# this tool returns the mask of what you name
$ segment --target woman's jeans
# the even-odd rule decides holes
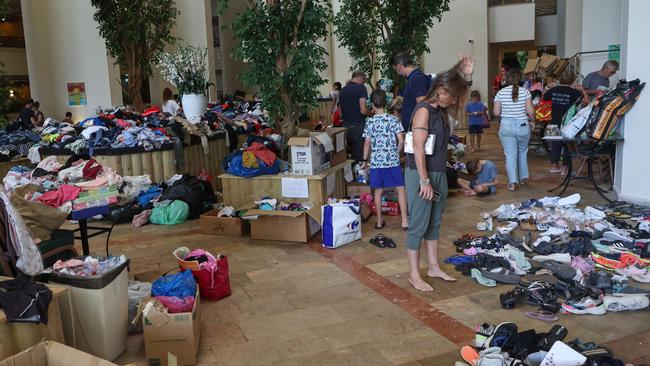
[[[527,119],[502,118],[500,126],[499,135],[504,150],[506,161],[506,167],[509,183],[516,183],[529,177],[527,158],[530,136],[531,132]]]

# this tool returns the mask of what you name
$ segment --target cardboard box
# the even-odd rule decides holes
[[[388,202],[384,201],[383,203],[382,201],[382,213],[388,216],[399,216],[400,214],[400,210],[398,202],[392,202],[388,201]],[[373,204],[372,209],[373,214],[376,214],[376,208]]]
[[[150,366],[168,366],[168,353],[171,353],[176,359],[178,365],[196,365],[200,338],[201,323],[200,302],[198,287],[192,312],[169,314],[154,310],[147,315],[143,314],[143,330],[146,355]]]
[[[285,211],[275,210],[271,211],[263,210],[248,210],[245,217],[250,220],[252,239],[297,242],[308,242],[321,228],[320,205],[308,211]]]
[[[346,128],[342,127],[330,127],[325,130],[326,133],[328,133],[332,141],[333,141],[334,149],[331,153],[330,162],[331,166],[335,166],[344,162],[347,160],[347,151]]]
[[[367,221],[373,213],[373,209],[372,208],[368,203],[364,202],[360,204],[361,217],[363,222]]]
[[[352,198],[357,196],[361,196],[363,193],[372,194],[372,191],[369,185],[361,183],[355,182],[351,182],[347,184],[347,196]]]
[[[49,341],[44,341],[24,351],[0,361],[0,366],[58,366],[81,365],[108,366],[118,366],[113,363],[57,342]]]
[[[201,231],[203,234],[218,235],[233,237],[241,237],[250,232],[250,227],[249,222],[238,217],[217,217],[219,210],[212,210],[200,216],[200,221]]]
[[[333,143],[328,133],[321,132],[312,132],[310,136],[300,137],[293,137],[289,139],[288,144],[290,148],[292,174],[297,175],[315,175],[331,166],[330,158],[330,154],[334,149]]]

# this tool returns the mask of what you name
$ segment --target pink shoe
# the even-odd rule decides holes
[[[473,256],[479,253],[475,247],[471,247],[463,250],[464,255]]]
[[[587,259],[580,257],[577,256],[572,258],[571,265],[573,268],[578,269],[583,273],[583,275],[595,270],[594,263],[588,257]]]

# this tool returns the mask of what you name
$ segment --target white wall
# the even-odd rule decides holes
[[[28,75],[28,70],[27,63],[26,52],[24,48],[0,48],[0,60],[4,65],[3,70],[10,76]]]
[[[533,40],[535,40],[535,3],[524,3],[519,4],[505,5],[489,7],[488,11],[489,21],[488,33],[490,43],[495,43]],[[466,8],[463,15],[468,15],[474,12],[482,12],[479,2],[473,1],[473,8]],[[456,30],[460,29],[460,24],[464,26],[471,24],[470,20],[466,22],[458,24]],[[454,6],[452,1],[451,7]]]
[[[535,46],[552,46],[557,44],[558,40],[558,15],[549,15],[547,16],[543,16],[535,17]]]
[[[557,0],[557,7],[558,18],[557,23],[557,52],[559,57],[570,57],[581,50],[582,20],[582,12],[583,0]]]
[[[583,2],[582,13],[581,49],[583,52],[590,51],[607,50],[610,44],[621,44],[621,24],[622,0],[588,0]],[[600,69],[602,65],[608,58],[608,53],[600,53],[591,55],[583,55],[581,61],[581,73],[585,76],[589,73]],[[617,77],[611,79],[612,86],[617,81]]]
[[[31,94],[34,99],[40,101],[42,110],[46,117],[51,116],[58,119],[63,119],[66,111],[72,111],[75,121],[94,115],[94,110],[99,106],[106,108],[121,103],[121,91],[117,82],[119,75],[106,53],[105,42],[99,35],[96,24],[92,19],[94,10],[89,1],[65,0],[45,1],[21,0],[23,21]],[[66,82],[86,82],[87,106],[68,107]]]
[[[223,30],[225,26],[230,26],[237,15],[245,9],[247,5],[247,1],[230,1],[228,9],[225,12],[219,19],[221,28],[220,35],[222,54],[222,64],[223,86],[224,93],[231,95],[237,90],[241,90],[249,92],[253,92],[252,88],[245,88],[243,84],[237,79],[237,75],[245,69],[246,64],[242,62],[232,59],[232,51],[237,42],[234,38],[231,29]]]
[[[623,135],[625,141],[619,145],[616,158],[615,186],[620,199],[645,204],[650,204],[650,190],[648,186],[648,180],[650,176],[648,172],[648,163],[647,136],[650,136],[650,125],[647,121],[647,117],[650,113],[650,91],[647,85],[639,99],[632,109],[625,116]],[[650,56],[650,47],[648,47],[648,39],[650,35],[647,16],[650,12],[650,1],[644,0],[624,0],[623,9],[623,27],[621,59],[622,63],[621,75],[629,80],[639,78],[643,81],[650,81],[650,68],[646,65]]]
[[[484,101],[488,98],[488,36],[486,32],[488,25],[488,12],[487,5],[479,6],[479,1],[473,0],[456,0],[449,3],[450,10],[444,13],[441,22],[433,26],[430,31],[428,44],[431,52],[423,56],[423,68],[426,73],[435,73],[449,68],[457,62],[460,54],[469,54],[475,59],[475,67],[472,89],[479,89]],[[473,40],[472,44],[468,40]]]

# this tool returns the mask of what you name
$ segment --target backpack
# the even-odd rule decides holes
[[[587,121],[586,126],[587,135],[591,138],[595,140],[601,141],[607,138],[614,130],[625,113],[630,110],[638,98],[646,83],[641,83],[638,78],[629,82],[622,80],[615,89],[597,98],[592,111]]]
[[[550,122],[552,119],[552,102],[550,101],[540,100],[539,105],[535,108],[535,112],[536,120],[539,122],[545,122],[543,123]]]

